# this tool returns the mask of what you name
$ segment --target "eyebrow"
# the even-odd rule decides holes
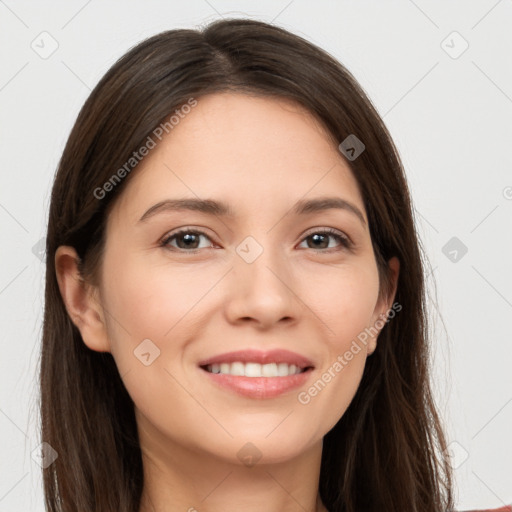
[[[227,203],[210,199],[203,199],[187,198],[185,199],[170,199],[164,200],[150,207],[142,216],[138,222],[142,222],[160,213],[171,211],[195,211],[209,215],[231,218],[235,218],[235,213]],[[357,216],[363,226],[367,226],[364,216],[359,208],[353,204],[341,198],[335,197],[321,197],[316,199],[304,200],[299,200],[293,207],[292,212],[296,215],[304,215],[332,209],[338,209],[347,211]]]

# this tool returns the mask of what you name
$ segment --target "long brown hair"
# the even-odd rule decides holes
[[[432,396],[429,368],[429,330],[421,246],[415,229],[410,196],[402,165],[389,133],[368,97],[348,70],[328,53],[282,28],[254,20],[232,19],[213,22],[201,30],[168,30],[138,44],[116,62],[95,87],[80,112],[65,147],[54,182],[48,222],[44,324],[40,370],[42,439],[60,455],[43,473],[46,510],[53,512],[138,512],[143,485],[143,468],[132,401],[125,388],[111,354],[88,350],[67,313],[57,285],[54,257],[59,245],[72,245],[78,253],[84,278],[93,281],[101,264],[105,222],[111,206],[132,174],[128,172],[105,193],[105,185],[164,120],[189,101],[211,93],[233,91],[269,97],[288,98],[304,106],[322,122],[337,145],[353,134],[366,145],[358,159],[346,159],[359,185],[365,206],[383,294],[389,287],[388,260],[395,255],[401,263],[395,299],[403,308],[381,331],[377,349],[367,361],[359,388],[346,413],[324,438],[319,489],[322,500],[330,512],[446,512],[452,509],[452,476],[441,422]]]

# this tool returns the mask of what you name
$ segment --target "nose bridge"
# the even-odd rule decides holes
[[[236,252],[238,256],[236,265],[238,277],[245,283],[243,287],[250,287],[253,291],[266,292],[264,295],[269,295],[275,293],[288,293],[283,281],[286,282],[287,278],[284,262],[284,258],[278,247],[273,247],[270,242],[271,236],[267,236],[263,243],[258,242],[254,237],[250,236],[238,245]]]
[[[228,308],[230,316],[232,320],[249,317],[264,323],[271,323],[282,318],[295,317],[297,302],[293,292],[292,274],[282,252],[270,245],[271,235],[264,237],[263,244],[250,235],[236,247],[232,286],[229,293]]]

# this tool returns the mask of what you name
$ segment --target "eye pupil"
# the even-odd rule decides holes
[[[181,240],[185,241],[185,248],[189,248],[198,240],[193,240],[198,237],[197,236],[196,234],[191,233],[187,233],[179,236],[177,238],[178,241]],[[180,245],[179,242],[178,245]]]
[[[323,239],[323,243],[324,241],[329,239],[328,238],[326,235],[322,234],[312,234],[310,238],[316,241],[320,241],[321,244],[322,240],[320,239]],[[315,244],[314,248],[318,248],[320,246],[316,245]],[[322,248],[326,247],[324,243],[322,246]],[[328,247],[328,243],[327,241],[327,245]]]

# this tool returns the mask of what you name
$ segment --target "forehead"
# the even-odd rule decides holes
[[[355,202],[364,211],[362,200],[356,180],[332,138],[319,121],[303,107],[289,100],[230,93],[221,93],[198,98],[196,106],[180,119],[136,168],[120,198],[119,207],[132,209],[142,202],[163,200],[169,197],[214,197],[230,203],[235,211],[254,206],[261,210],[317,195],[337,195]]]
[[[332,137],[319,120],[304,107],[291,99],[260,96],[230,92],[207,95],[198,99],[197,106],[181,119],[168,136],[169,144],[180,144],[184,142],[196,145],[211,144],[224,144],[229,133],[230,148],[233,155],[243,154],[249,156],[251,146],[255,152],[260,145],[264,145],[269,151],[281,145],[285,139],[288,143],[288,150],[292,149],[295,144],[306,139],[316,139],[316,143],[323,141],[325,145],[333,145]]]

